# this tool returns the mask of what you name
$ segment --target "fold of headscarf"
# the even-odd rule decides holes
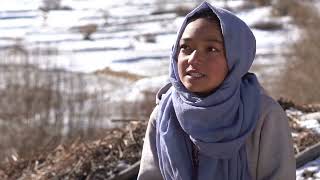
[[[197,179],[202,180],[208,180],[212,179],[221,180],[250,180],[250,175],[248,168],[245,141],[254,128],[259,117],[260,91],[259,84],[255,75],[248,71],[254,59],[255,53],[255,38],[248,26],[241,20],[228,11],[214,7],[208,3],[204,2],[187,15],[178,33],[177,40],[172,50],[170,69],[170,81],[173,86],[163,95],[159,105],[159,110],[156,125],[156,146],[160,170],[165,180],[191,180],[195,171],[192,164],[192,143],[199,149],[199,166],[197,170]],[[179,50],[179,41],[186,26],[189,18],[204,10],[211,10],[219,19],[224,40],[227,62],[229,70],[228,75],[221,85],[211,94],[205,97],[200,97],[195,94],[188,91],[183,85],[179,78],[177,63],[177,54]]]

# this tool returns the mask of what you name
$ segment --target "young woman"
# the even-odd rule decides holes
[[[171,57],[170,72],[170,83],[161,89],[157,95],[158,101],[156,107],[151,115],[145,137],[138,180],[155,180],[159,179],[170,180],[264,180],[295,180],[295,162],[291,137],[286,116],[281,107],[271,98],[263,90],[254,74],[248,72],[255,57],[255,38],[248,26],[241,20],[228,11],[214,7],[208,3],[204,2],[187,15],[178,35]]]

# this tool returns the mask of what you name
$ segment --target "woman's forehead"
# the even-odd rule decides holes
[[[220,41],[222,42],[223,40],[221,32],[221,28],[220,28],[219,24],[205,18],[200,18],[193,21],[189,22],[184,30],[184,31],[180,40],[192,40],[195,38],[204,39],[202,40],[211,41]]]

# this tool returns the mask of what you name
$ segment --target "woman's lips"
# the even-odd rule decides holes
[[[201,78],[205,76],[205,75],[199,72],[192,70],[191,71],[187,71],[186,74],[188,77],[193,78]]]
[[[203,74],[199,73],[188,73],[188,75],[195,78],[199,78],[205,76]]]

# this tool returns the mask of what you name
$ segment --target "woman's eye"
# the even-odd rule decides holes
[[[181,51],[187,54],[193,53],[192,52],[192,50],[190,46],[186,45],[181,45],[180,48]]]
[[[216,48],[212,47],[208,47],[207,50],[209,52],[214,52],[218,51]]]

